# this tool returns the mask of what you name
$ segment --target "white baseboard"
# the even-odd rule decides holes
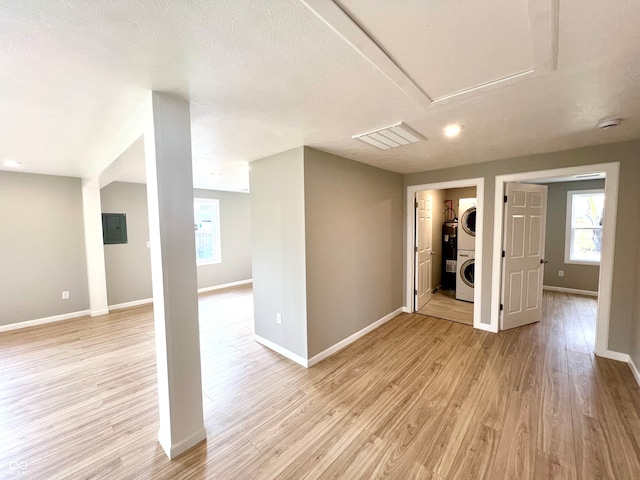
[[[79,317],[86,316],[91,314],[91,310],[84,310],[75,312],[42,318],[0,326],[0,332],[4,332],[36,326],[52,323]]]
[[[228,288],[236,286],[248,284],[252,283],[252,278],[244,280],[223,284],[207,287],[199,288],[197,293],[202,293],[212,291]]]
[[[627,354],[608,350],[603,352],[595,354],[601,357],[626,363],[628,364],[634,377],[640,387],[640,372],[634,363],[630,355]]]
[[[640,386],[640,372],[634,363],[631,357],[629,356],[628,364],[635,378],[635,379],[639,386]]]
[[[166,436],[163,431],[159,431],[158,436],[158,440],[163,449],[170,460],[176,457],[205,440],[206,440],[207,436],[204,426],[202,429],[182,440],[174,444],[171,444],[171,439]]]
[[[589,296],[598,297],[598,292],[596,291],[583,290],[563,287],[551,286],[543,285],[543,290],[552,291],[575,294]]]
[[[198,289],[198,293],[204,293],[208,292],[241,285],[252,283],[252,279],[243,280],[219,285],[205,287]],[[154,303],[152,298],[137,300],[108,306],[109,311],[116,310]]]
[[[108,309],[94,310],[96,311],[87,310],[79,311],[37,319],[4,325],[0,325],[0,333],[20,329],[47,324],[84,316],[89,316],[94,317],[108,314],[109,311],[122,309],[152,303],[153,298],[147,298],[108,306]],[[252,283],[252,279],[245,280],[199,289],[198,293],[211,291]]]
[[[401,307],[392,312],[373,323],[364,328],[316,355],[308,360],[308,367],[312,366],[349,345],[357,340],[400,314],[404,312],[404,307]]]
[[[498,330],[493,326],[489,324],[483,323],[474,323],[473,328],[493,333],[498,333]]]
[[[254,333],[254,340],[268,348],[278,353],[300,365],[308,369],[309,365],[308,360],[271,341],[264,338]]]
[[[110,311],[128,308],[153,303],[153,298],[144,299],[127,302],[108,306],[109,310]]]
[[[605,358],[622,362],[628,363],[630,359],[629,355],[627,354],[614,351],[606,350],[608,351],[600,352],[601,353],[596,352],[596,355]]]
[[[402,310],[401,308],[402,313],[413,313],[411,309],[411,308],[404,306],[403,308],[402,306]]]

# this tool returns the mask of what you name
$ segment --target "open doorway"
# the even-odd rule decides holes
[[[477,209],[476,186],[418,191],[415,195],[415,277],[414,282],[416,291],[414,309],[416,313],[469,325],[473,325],[473,310],[475,279],[475,250]]]
[[[508,308],[504,303],[507,286],[503,256],[505,237],[507,207],[502,198],[508,184],[519,183],[552,185],[556,183],[564,183],[563,191],[559,193],[564,199],[560,206],[564,214],[563,230],[557,235],[562,241],[550,246],[551,250],[543,255],[554,258],[553,267],[545,269],[539,285],[541,291],[543,278],[548,291],[555,291],[593,295],[593,273],[576,272],[574,266],[585,262],[571,258],[571,248],[583,249],[583,256],[592,256],[595,250],[599,250],[599,265],[597,279],[597,304],[595,316],[595,325],[591,347],[599,355],[608,356],[608,339],[613,267],[614,242],[616,218],[619,163],[610,163],[500,176],[496,176],[496,187],[494,237],[494,245],[491,318],[491,326],[497,331],[504,315],[501,308]],[[572,233],[566,222],[570,221],[571,207],[569,203],[570,192],[590,192],[594,190],[602,191],[605,199],[603,208],[599,220],[594,218],[590,227],[591,247],[571,245]],[[574,189],[568,182],[590,180],[604,178],[603,188],[578,188],[581,184],[576,183]],[[570,281],[574,286],[564,286],[556,279],[565,278],[568,269],[572,270],[570,276],[579,277],[580,281]],[[552,213],[558,207],[558,199],[554,197],[554,204],[550,205]],[[566,234],[570,238],[565,242]]]
[[[407,274],[406,281],[408,285],[406,303],[408,310],[419,313],[425,313],[431,316],[472,324],[476,328],[487,329],[480,323],[481,300],[482,222],[484,178],[462,180],[407,187]],[[469,219],[475,228],[475,236],[471,236],[470,261],[468,267],[471,285],[466,288],[467,300],[456,299],[456,285],[455,280],[458,273],[457,247],[449,252],[445,252],[443,226],[447,221],[451,222],[461,215],[458,211],[459,199],[474,199],[473,212]],[[428,233],[429,241],[420,240],[419,235],[421,230]],[[446,264],[447,256],[451,257],[448,270]],[[453,304],[456,308],[452,319],[451,313]],[[446,207],[444,200],[450,200]],[[452,274],[447,279],[447,273]]]

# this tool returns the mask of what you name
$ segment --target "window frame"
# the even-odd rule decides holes
[[[566,215],[565,244],[564,263],[567,264],[588,265],[597,266],[601,264],[601,259],[596,261],[588,260],[581,260],[571,259],[571,248],[573,241],[575,230],[588,229],[598,229],[602,230],[603,226],[589,227],[573,227],[573,205],[574,197],[580,195],[596,194],[600,193],[604,195],[605,191],[604,189],[589,189],[585,190],[571,190],[567,192]]]
[[[220,264],[222,263],[221,244],[220,213],[220,204],[219,199],[201,198],[194,198],[194,246],[196,250],[196,262],[197,266]],[[214,243],[213,249],[214,251],[214,257],[211,259],[198,259],[197,239],[196,220],[196,204],[199,202],[214,205],[214,219],[212,219]]]

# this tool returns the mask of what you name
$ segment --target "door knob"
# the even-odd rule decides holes
[[[544,264],[548,263],[548,260],[544,259],[540,259],[540,264]]]
[[[435,252],[430,252],[431,257],[432,256],[435,255]]]

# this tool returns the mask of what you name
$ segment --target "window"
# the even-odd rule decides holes
[[[567,229],[565,239],[565,263],[590,264],[599,264],[601,253],[602,231],[602,224],[604,208],[604,190],[583,190],[581,191],[569,191],[567,199]]]
[[[219,201],[214,199],[201,199],[195,198],[194,203],[195,237],[196,245],[196,253],[197,265],[201,265],[221,263],[220,221],[219,220]]]

